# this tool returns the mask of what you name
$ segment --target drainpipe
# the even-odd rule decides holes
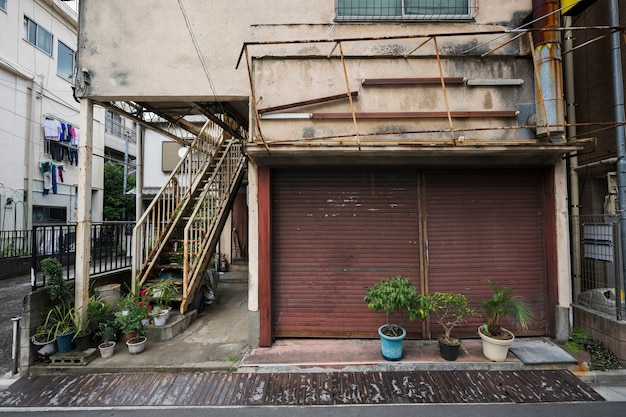
[[[621,52],[620,39],[621,31],[615,31],[610,37],[613,90],[615,106],[614,111],[616,126],[617,168],[619,216],[621,235],[622,260],[626,260],[626,151],[626,137],[624,129],[625,114],[624,113],[624,90],[621,57]],[[613,27],[619,27],[619,12],[617,0],[609,0],[609,25]],[[617,296],[617,316],[618,320],[622,320],[621,297]],[[622,290],[626,287],[626,262],[622,262],[623,274]]]
[[[536,131],[537,137],[547,137],[551,142],[560,143],[564,142],[564,119],[563,81],[561,59],[561,45],[559,31],[533,31],[533,37],[534,49],[533,53],[536,64],[535,89],[537,126]],[[558,12],[559,8],[559,0],[533,0],[533,20],[537,22],[532,26],[537,29],[558,28],[560,15]]]
[[[576,152],[571,152],[569,160],[569,178],[570,234],[572,279],[570,289],[570,303],[581,292],[581,235],[579,190],[578,165],[578,158]],[[567,123],[567,138],[575,138],[577,134],[576,125],[574,67],[573,54],[568,52],[572,50],[573,44],[573,31],[566,30],[564,34],[564,67],[565,99],[567,107],[566,113]],[[564,18],[564,27],[568,29],[572,26],[572,17],[568,16]],[[572,311],[570,310],[569,323],[573,323]]]

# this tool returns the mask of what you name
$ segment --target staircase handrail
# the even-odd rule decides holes
[[[190,298],[201,281],[201,275],[204,271],[208,262],[207,258],[210,254],[212,244],[223,226],[226,212],[238,190],[246,160],[241,142],[233,140],[228,145],[206,185],[191,216],[184,230],[183,292],[183,300],[181,304],[182,313],[191,302]]]
[[[174,225],[181,214],[185,204],[189,201],[189,196],[196,188],[224,138],[223,129],[211,120],[207,120],[185,154],[176,166],[165,183],[160,189],[133,229],[133,247],[132,270],[135,277],[143,283],[157,261],[158,254],[166,240],[166,236],[171,234]]]

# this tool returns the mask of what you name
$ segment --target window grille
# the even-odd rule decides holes
[[[336,20],[342,21],[395,20],[468,20],[473,18],[474,9],[472,0],[336,0]]]

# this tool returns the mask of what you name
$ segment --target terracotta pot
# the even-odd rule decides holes
[[[130,332],[128,333],[123,333],[123,338],[125,342],[129,340],[138,336],[137,332]]]

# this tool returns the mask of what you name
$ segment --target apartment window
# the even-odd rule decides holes
[[[107,111],[105,121],[105,132],[113,135],[118,137],[122,137],[122,123],[121,116],[113,112]]]
[[[66,80],[70,81],[74,73],[75,63],[74,57],[76,52],[59,41],[57,51],[57,74]]]
[[[51,33],[44,29],[32,20],[25,16],[24,19],[24,36],[27,41],[48,54],[48,55],[52,55],[52,37]]]
[[[7,0],[0,0],[0,10],[6,11],[7,7]]]
[[[462,20],[471,18],[472,0],[336,0],[336,11],[337,21],[392,20]]]

